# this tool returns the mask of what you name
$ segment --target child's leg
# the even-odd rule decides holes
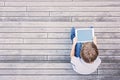
[[[81,47],[82,49],[82,44],[81,43],[77,43],[75,47],[75,55],[76,57],[80,57]],[[76,28],[72,27],[71,32],[71,39],[73,43],[73,39],[75,36],[75,29]]]
[[[76,28],[72,27],[71,32],[71,39],[73,43],[73,39],[75,36],[75,29]]]
[[[82,43],[77,43],[75,49],[75,55],[76,57],[80,57],[81,47],[82,49]]]

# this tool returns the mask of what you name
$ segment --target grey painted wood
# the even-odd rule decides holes
[[[85,7],[91,6],[94,7],[92,6],[97,7],[102,7],[100,6],[105,7],[109,7],[107,6],[111,7],[109,6],[115,6],[116,7],[120,6],[120,2],[117,2],[117,3],[113,1],[114,2],[105,2],[107,3],[103,2],[98,2],[100,3],[96,2],[5,2],[5,6],[39,6],[44,7],[42,6],[51,7],[49,6],[55,7],[60,6],[61,7],[65,6],[63,7],[72,7],[70,6],[74,7],[76,6]],[[59,0],[59,1],[60,1],[61,0]]]
[[[91,12],[93,11],[87,11],[85,12],[81,11],[71,12],[67,12],[61,11],[63,12],[50,12],[50,16],[68,16],[77,17],[75,16],[80,17],[113,17],[114,16],[119,17],[119,14],[120,12],[116,12],[110,11],[111,12],[103,11],[105,12],[100,11],[96,12],[98,11]],[[37,13],[37,12],[36,11],[36,13]]]
[[[109,80],[114,80],[112,79],[116,80],[119,80],[120,78],[119,76],[113,76],[109,77],[111,76],[107,76],[101,75],[103,76],[99,76],[99,80],[104,80],[108,79]]]
[[[24,39],[22,38],[27,39],[41,39],[46,38],[44,39],[48,38],[52,39],[50,38],[55,39],[70,39],[70,34],[68,33],[62,33],[58,32],[60,33],[8,33],[10,34],[6,33],[0,33],[0,37],[4,39],[5,38],[15,38],[13,39],[17,38],[17,39],[19,38],[22,39],[20,38]],[[97,38],[101,38],[102,39],[103,38],[108,39],[109,38],[113,38],[111,39],[116,38],[117,39],[118,38],[119,40],[120,36],[120,33],[95,33],[95,36],[96,34]],[[104,34],[104,36],[102,35]]]
[[[51,33],[52,32],[57,33],[61,32],[65,33],[65,32],[69,33],[71,30],[71,28],[0,28],[0,33],[5,33],[9,32],[13,33],[11,32],[16,33],[14,32],[18,33],[23,32],[21,33],[25,32],[24,33],[30,32],[37,33],[37,32],[42,33],[47,33],[45,32]],[[101,32],[112,32],[110,33],[115,32],[117,32],[115,33],[120,32],[120,28],[95,28],[95,34],[97,32],[101,33],[99,32],[103,33]]]
[[[93,2],[105,2],[114,1],[112,0],[97,0],[99,1],[93,0],[72,0],[74,1],[78,1],[76,2],[80,1],[84,1]],[[113,0],[118,2],[120,1],[118,0]]]
[[[70,27],[69,28],[74,26],[77,27],[90,27],[88,26],[100,27],[105,28],[106,27],[107,28],[112,27],[110,28],[116,27],[114,28],[119,28],[120,26],[119,27],[120,23],[118,22],[33,22],[35,21],[29,22],[21,22],[15,21],[17,22],[0,22],[0,27],[43,27],[41,28],[46,27],[54,27],[55,29],[56,25],[58,27],[64,27],[62,28],[66,27]]]
[[[100,74],[107,75],[107,74],[115,76],[115,75],[118,76],[119,76],[120,72],[119,70],[98,70],[98,74]]]
[[[75,22],[95,22],[93,21],[102,22],[119,22],[120,21],[120,17],[119,16],[117,17],[70,17],[66,16],[62,17],[64,16],[58,17],[55,16],[54,18],[53,16],[51,17],[46,16],[46,12],[44,15],[42,15],[38,13],[38,15],[39,15],[41,16],[34,15],[36,16],[28,17],[24,16],[21,15],[23,15],[25,14],[21,14],[19,15],[18,13],[16,17],[16,15],[13,15],[13,17],[5,15],[8,17],[2,17],[4,16],[0,17],[0,21],[11,21],[12,22],[16,21],[23,22],[21,21],[30,22],[34,21],[39,22],[43,22],[47,21],[54,22],[72,22],[70,21]],[[22,17],[18,17],[21,16],[23,16]]]
[[[21,39],[26,38],[47,38],[47,33],[8,33],[10,34],[6,33],[0,33],[0,37],[4,38],[2,39],[7,38],[23,38]]]
[[[72,20],[72,22],[93,22],[95,21],[100,22],[119,22],[120,18],[118,17],[73,17]]]
[[[15,70],[19,69],[17,70],[22,69],[27,69],[25,70],[30,69],[35,69],[33,70],[38,69],[47,69],[49,66],[49,69],[56,69],[54,70],[59,69],[72,69],[72,67],[70,63],[0,63],[0,70],[3,69],[7,69],[11,68],[12,69],[17,69]],[[101,64],[99,68],[100,70],[104,69],[108,69],[106,68],[111,69],[119,69],[119,67],[118,67],[120,64],[118,63],[101,63]]]
[[[27,7],[27,11],[104,11],[102,12],[107,11],[114,11],[112,12],[116,11],[119,11],[120,9],[120,7],[114,8],[116,7]],[[9,7],[8,6],[8,8],[9,8]],[[4,10],[4,9],[3,8],[3,10]],[[11,11],[11,10],[10,9],[10,11]]]
[[[96,80],[97,78],[97,76],[92,76],[94,75],[88,76],[82,76],[78,75],[74,76],[75,75],[65,76],[61,76],[57,75],[59,76],[52,75],[54,76],[48,75],[47,77],[43,75],[44,76],[37,75],[39,76],[35,75],[37,76],[21,76],[17,75],[19,76],[2,76],[1,79],[4,80],[12,80],[10,79],[14,80],[18,79],[16,80],[22,80],[20,79],[24,80],[29,79],[30,80],[34,80],[32,79],[36,80],[40,79],[38,80],[44,80],[42,79],[46,80],[50,79],[51,80],[57,79],[58,80],[62,80],[60,79],[64,80],[68,79],[72,80],[76,79],[77,80],[81,79],[82,80],[86,80],[84,79],[89,80],[89,79],[94,80],[92,79]],[[120,78],[118,77],[117,77],[116,80]],[[112,79],[113,79],[113,78],[112,77]]]
[[[40,2],[38,1],[45,2],[68,2],[73,0],[34,0],[36,1]],[[28,1],[34,1],[32,0],[25,0]]]
[[[41,44],[43,45],[37,44],[1,44],[0,47],[0,49],[44,49],[42,50],[46,49],[44,50],[49,49],[57,49],[60,50],[58,49],[62,50],[63,48],[63,50],[67,49],[71,49],[71,44]],[[98,49],[118,49],[119,50],[120,45],[116,44],[106,44],[108,45],[104,44],[98,44]]]
[[[33,62],[31,61],[35,62],[39,62],[43,61],[41,62],[46,61],[55,61],[53,62],[62,61],[66,61],[66,62],[70,61],[70,57],[65,55],[60,55],[62,56],[58,55],[54,56],[56,55],[49,56],[51,55],[46,56],[48,55],[44,56],[43,55],[41,56],[35,55],[37,56],[34,55],[30,56],[32,55],[28,56],[30,55],[25,56],[23,55],[24,56],[19,55],[15,56],[14,55],[12,56],[8,56],[4,55],[6,56],[1,56],[0,58],[1,62],[8,61],[9,61],[13,62],[11,61],[15,62],[16,61],[17,62],[22,61],[26,61],[31,62],[29,61]],[[111,56],[107,57],[109,56],[100,56],[101,60],[102,58],[103,63],[109,63],[107,62],[116,63],[120,61],[120,57],[118,56],[113,56],[115,57]]]
[[[71,68],[71,70],[0,70],[0,75],[3,75],[1,74],[6,75],[46,75],[44,74],[51,75],[74,75],[78,73],[74,72]]]
[[[23,39],[0,39],[0,43],[23,43]]]
[[[36,14],[35,16],[37,16],[37,17],[34,17],[32,16],[32,17],[11,17],[9,16],[9,17],[0,17],[0,19],[1,21],[21,21],[22,22],[22,21],[28,22],[29,21],[29,22],[36,21],[36,22],[39,22],[40,21],[40,22],[51,21],[51,22],[70,22],[71,21],[71,17],[49,17],[49,16],[46,16],[46,13],[44,15],[37,16]],[[39,12],[38,15],[39,15]],[[42,16],[42,17],[41,17]],[[119,20],[119,19],[118,19]]]
[[[26,7],[0,7],[0,11],[26,11]]]
[[[57,80],[81,80],[119,80],[120,78],[120,51],[120,15],[120,1],[118,0],[62,0],[0,0],[0,79],[3,80]],[[72,70],[72,67],[70,63],[70,52],[72,44],[70,38],[70,29],[74,26],[77,28],[87,28],[90,26],[94,26],[95,30],[95,34],[97,37],[98,46],[99,50],[99,55],[102,61],[101,65],[99,67],[96,72],[90,75],[82,75],[78,74]]]
[[[67,43],[65,44],[69,43],[69,44],[73,42],[69,39],[24,39],[24,43],[54,43],[52,44],[56,43],[60,44],[61,43]],[[120,39],[97,39],[98,43],[116,43],[120,43],[119,40],[120,42]],[[0,38],[0,40],[1,40],[1,39]],[[9,43],[9,42],[8,41],[8,43]],[[12,43],[12,42],[11,41],[11,43]],[[17,43],[17,42],[16,41],[16,43]],[[19,42],[18,41],[18,43],[19,43]]]
[[[40,56],[44,55],[48,56],[46,55],[56,56],[54,55],[61,56],[69,56],[70,52],[70,50],[0,50],[0,54],[1,56],[4,55],[4,56],[11,55],[19,55],[17,56],[21,55],[19,56],[26,55],[26,56],[29,55],[27,56],[32,55],[39,55]],[[106,50],[108,49],[104,50],[99,50],[99,55],[102,56],[120,56],[120,53],[119,52],[120,50]],[[8,54],[8,52],[9,52],[9,53]]]
[[[113,56],[119,56],[120,54],[119,52],[120,50],[99,50],[100,54],[100,55]]]
[[[120,37],[120,33],[95,33],[95,35],[99,38],[105,39],[104,38],[106,39],[107,37],[109,39],[110,38],[114,39],[112,38],[120,38],[119,35]],[[49,33],[48,36],[48,38],[58,38],[56,39],[60,38],[58,39],[63,38],[70,38],[70,34],[68,33]],[[103,35],[104,35],[104,36],[103,37]]]
[[[16,17],[17,16],[18,17],[22,17],[35,16],[49,16],[49,12],[20,12],[12,11],[14,12],[10,11],[12,12],[0,12],[0,16],[7,17],[11,17],[9,16]]]
[[[4,2],[0,2],[0,6],[4,6]]]

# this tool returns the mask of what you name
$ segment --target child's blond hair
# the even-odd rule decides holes
[[[84,42],[81,50],[81,56],[84,61],[88,63],[95,62],[93,61],[97,58],[98,54],[98,49],[96,45],[92,42],[86,42],[85,44]]]

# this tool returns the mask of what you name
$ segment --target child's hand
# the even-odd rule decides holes
[[[92,41],[96,44],[94,45],[97,45],[97,40],[96,36],[94,36],[94,40]]]
[[[74,37],[73,40],[73,44],[76,44],[77,42],[77,37]]]

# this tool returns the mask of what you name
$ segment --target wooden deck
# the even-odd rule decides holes
[[[0,0],[0,80],[120,80],[120,0]],[[98,39],[98,46],[100,54],[100,58],[103,60],[97,71],[92,74],[88,75],[80,75],[73,71],[70,62],[70,56],[69,58],[71,47],[70,35],[70,30],[73,25],[77,28],[82,28],[92,26],[94,26],[95,30],[95,34]]]

